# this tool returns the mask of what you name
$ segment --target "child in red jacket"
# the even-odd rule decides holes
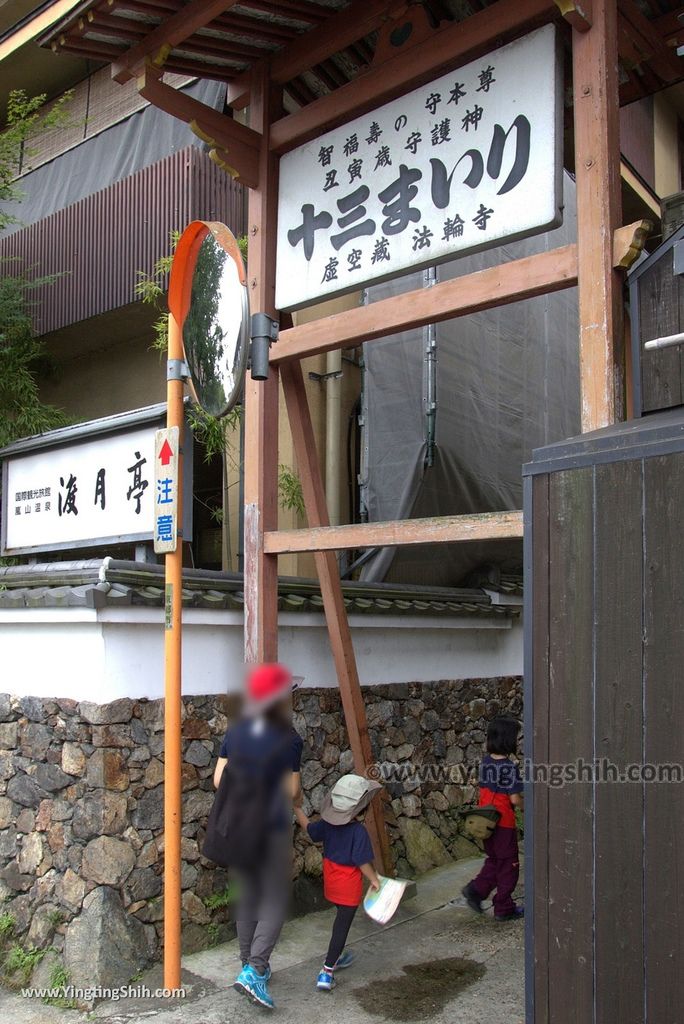
[[[368,879],[372,888],[379,889],[379,880],[373,865],[373,851],[369,835],[362,821],[364,812],[380,784],[350,773],[340,778],[323,802],[320,820],[311,823],[301,807],[295,806],[295,814],[299,823],[313,841],[323,843],[323,867],[324,895],[337,909],[328,951],[317,980],[317,989],[330,991],[335,985],[335,971],[348,967],[353,961],[353,952],[343,950],[357,909],[363,898],[363,875]]]
[[[519,875],[519,859],[515,808],[523,806],[523,785],[519,770],[509,757],[516,751],[520,724],[510,716],[503,715],[495,718],[489,724],[486,743],[487,753],[480,765],[479,806],[494,805],[500,813],[499,821],[492,835],[484,841],[486,859],[480,873],[461,890],[470,908],[481,914],[481,902],[496,890],[493,900],[494,916],[497,921],[508,921],[523,917],[524,909],[513,900],[512,894],[517,884]]]

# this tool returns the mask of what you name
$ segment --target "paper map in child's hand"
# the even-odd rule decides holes
[[[408,884],[408,880],[391,878],[379,875],[380,890],[369,889],[363,903],[365,912],[375,921],[380,924],[386,924],[393,916],[397,909],[404,892]]]

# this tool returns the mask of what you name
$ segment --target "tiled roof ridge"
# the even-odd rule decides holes
[[[0,568],[0,606],[11,607],[146,605],[159,606],[163,605],[164,567],[153,563],[133,562],[106,558],[73,562],[58,562]],[[488,594],[481,588],[452,588],[417,585],[342,581],[345,603],[349,612],[375,614],[466,615],[501,616],[511,614],[511,609],[493,604]],[[185,606],[242,610],[244,600],[242,575],[186,568],[183,572],[183,602]],[[319,585],[315,580],[280,577],[279,582],[279,607],[281,611],[323,611],[323,602]]]

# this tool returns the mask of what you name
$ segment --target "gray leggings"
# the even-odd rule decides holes
[[[271,833],[262,857],[253,869],[242,873],[238,876],[239,898],[236,917],[237,933],[243,965],[249,963],[262,975],[265,971],[287,915],[291,882],[291,845],[290,828]]]

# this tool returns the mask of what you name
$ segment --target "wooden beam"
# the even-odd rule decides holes
[[[283,85],[320,62],[378,29],[389,16],[389,11],[397,6],[396,0],[356,0],[353,4],[342,11],[329,17],[323,24],[303,34],[271,59],[271,76],[273,80]],[[228,103],[238,109],[243,108],[248,102],[249,74],[245,73],[236,79],[231,88]]]
[[[366,714],[336,557],[332,551],[317,551],[314,557],[323,599],[331,651],[336,670],[349,741],[356,771],[363,776],[375,760],[368,732]],[[282,370],[282,382],[308,521],[310,528],[327,527],[330,522],[302,371],[300,363],[290,363]],[[384,867],[384,874],[390,873],[391,859],[381,800],[377,798],[372,802],[368,823],[377,859]]]
[[[623,381],[622,279],[613,266],[614,232],[621,222],[617,22],[616,0],[593,0],[593,27],[586,33],[573,32],[573,79],[578,237],[577,241],[580,333],[581,420],[583,432],[611,424],[623,416]]]
[[[281,153],[293,148],[427,81],[449,68],[453,68],[497,45],[505,37],[549,20],[558,11],[553,0],[500,0],[495,4],[457,23],[450,22],[435,30],[433,37],[405,52],[401,49],[394,58],[369,69],[350,83],[321,98],[299,111],[283,118],[271,127],[271,145],[275,151]]]
[[[678,45],[680,41],[684,38],[684,5],[680,5],[679,10],[675,11],[671,11],[654,19],[653,24],[660,35],[671,45]]]
[[[239,0],[191,0],[175,14],[165,20],[154,29],[138,44],[132,47],[112,67],[111,72],[113,79],[120,83],[124,83],[137,75],[149,57],[153,57],[153,63],[159,58],[159,67],[163,64],[165,58],[172,49],[215,18],[236,4]]]
[[[277,528],[279,376],[277,368],[272,367],[267,381],[254,381],[248,373],[245,383],[245,449],[247,453],[244,470],[244,640],[245,662],[252,663],[276,660],[278,644],[278,592],[277,557],[264,552],[263,535]],[[281,109],[281,95],[272,90],[266,68],[255,69],[251,92],[250,127],[263,139],[259,157],[259,184],[249,192],[248,223],[248,276],[251,311],[275,316],[275,226],[277,219],[277,162],[269,151],[268,136],[270,121]]]
[[[450,543],[507,539],[523,539],[523,520],[521,511],[502,512],[427,518],[326,527],[319,527],[290,531],[277,531],[265,534],[264,547],[268,553],[275,554],[402,546],[439,543]]]
[[[678,82],[684,75],[684,65],[673,49],[669,47],[656,26],[646,18],[634,0],[618,0],[619,11],[624,17],[631,29],[630,33],[638,48],[651,57],[654,69],[662,80],[666,82]]]
[[[328,16],[328,10],[318,4],[305,2],[307,0],[240,0],[240,6],[280,17],[289,17],[296,21],[302,21],[314,25],[324,21]]]
[[[569,245],[440,283],[429,289],[420,289],[304,324],[282,332],[271,353],[272,362],[279,363],[339,348],[353,347],[364,341],[369,341],[403,331],[574,286],[578,282],[577,246]]]
[[[629,269],[643,251],[646,239],[653,229],[653,225],[651,221],[644,219],[617,229],[614,234],[613,245],[613,266],[617,269]]]
[[[591,26],[592,18],[591,0],[555,0],[556,5],[567,22],[576,30],[582,32],[588,31]]]
[[[156,107],[189,124],[195,134],[213,147],[213,151],[217,154],[216,161],[249,188],[256,188],[259,181],[259,168],[261,137],[259,133],[193,98],[182,91],[173,88],[162,81],[159,72],[148,67],[138,81],[138,92]]]

